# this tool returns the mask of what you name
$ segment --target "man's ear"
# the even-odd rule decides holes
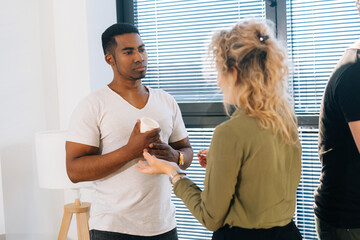
[[[105,60],[109,65],[113,66],[115,63],[114,56],[113,58],[112,54],[107,53],[105,56]]]

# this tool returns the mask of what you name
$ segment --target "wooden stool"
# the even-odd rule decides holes
[[[88,223],[90,215],[90,206],[91,204],[87,202],[80,203],[80,199],[76,198],[74,203],[66,204],[64,207],[64,213],[62,221],[58,238],[58,240],[66,240],[69,228],[73,214],[76,213],[77,226],[77,230],[78,240],[88,240],[90,239],[89,234],[89,227]]]

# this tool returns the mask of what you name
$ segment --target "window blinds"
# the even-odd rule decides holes
[[[360,19],[355,4],[355,0],[287,0],[287,39],[290,59],[295,72],[291,78],[295,103],[295,109],[298,114],[313,114],[319,113],[321,101],[326,83],[334,67],[346,48],[350,46],[360,35]]]
[[[299,137],[301,142],[302,148],[302,162],[301,177],[299,185],[297,191],[297,196],[296,209],[295,213],[294,220],[300,231],[303,239],[317,239],[316,234],[314,216],[313,206],[314,202],[314,190],[318,187],[319,183],[319,179],[321,171],[321,166],[318,157],[317,149],[318,131],[317,129],[308,129],[299,127]]]
[[[190,102],[221,102],[222,96],[217,86],[216,80],[214,72],[204,71],[204,64],[208,63],[207,56],[207,49],[212,33],[217,29],[230,26],[240,19],[251,16],[265,18],[265,6],[263,0],[251,0],[243,1],[228,0],[224,1],[214,0],[189,0],[185,1],[179,0],[137,0],[135,3],[135,23],[138,27],[148,53],[149,60],[147,76],[143,81],[145,85],[156,88],[160,88],[173,95],[179,103]]]
[[[207,239],[211,239],[212,233],[202,226],[190,212],[183,203],[181,199],[178,198],[174,195],[172,195],[172,200],[176,207],[176,215],[177,227],[179,239],[190,239],[194,240]],[[199,186],[203,190],[204,188],[203,181],[205,177],[205,169],[201,167],[197,160],[196,153],[201,149],[205,149],[209,148],[214,128],[188,128],[187,131],[188,131],[191,145],[194,151],[194,157],[192,165],[186,170],[187,176]]]

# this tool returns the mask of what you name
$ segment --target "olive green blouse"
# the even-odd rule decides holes
[[[297,188],[299,183],[301,172],[301,147],[299,141],[292,145],[283,143],[281,137],[270,130],[261,129],[256,119],[246,115],[243,110],[237,109],[229,120],[216,127],[207,156],[206,176],[204,182],[204,191],[200,190],[190,179],[185,178],[176,182],[174,186],[174,192],[185,204],[198,221],[211,231],[217,230],[226,224],[250,229],[269,228],[276,226],[284,226],[290,222],[294,214]]]

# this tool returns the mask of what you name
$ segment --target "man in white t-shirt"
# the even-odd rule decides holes
[[[149,88],[141,84],[141,79],[145,77],[147,66],[147,55],[144,44],[135,26],[121,23],[110,26],[102,35],[102,43],[106,61],[112,68],[114,77],[111,83],[104,88],[93,93],[81,101],[73,113],[69,128],[69,132],[66,144],[66,153],[67,171],[70,179],[74,182],[93,181],[94,185],[94,192],[89,223],[91,240],[130,239],[156,239],[172,240],[177,239],[175,215],[175,209],[170,199],[172,187],[168,177],[164,175],[147,175],[139,173],[135,168],[136,163],[141,159],[144,149],[159,158],[175,162],[184,170],[192,163],[193,153],[179,108],[173,97],[161,90]],[[140,133],[140,117],[149,117],[159,122],[160,128]]]

